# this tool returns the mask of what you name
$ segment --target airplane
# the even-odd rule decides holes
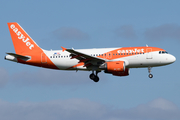
[[[149,47],[148,45],[141,47],[131,47],[109,48],[105,48],[83,49],[68,49],[61,46],[62,50],[45,50],[39,47],[36,43],[25,31],[18,23],[15,22],[11,23],[7,23],[9,28],[10,34],[14,45],[15,53],[6,53],[9,54],[5,56],[5,59],[11,61],[29,65],[35,66],[52,69],[63,70],[72,70],[79,71],[77,70],[89,71],[93,71],[88,77],[95,82],[99,81],[98,73],[102,71],[106,73],[111,74],[115,76],[128,76],[130,72],[129,71],[130,68],[148,68],[149,78],[152,78],[153,76],[151,73],[151,68],[154,67],[162,66],[170,64],[176,61],[176,58],[163,49],[156,47]]]

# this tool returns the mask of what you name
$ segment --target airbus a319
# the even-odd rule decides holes
[[[148,67],[149,77],[150,78],[154,77],[151,73],[151,68],[154,67],[162,66],[170,64],[176,61],[176,58],[165,50],[157,47],[151,47],[147,46],[141,47],[125,47],[115,48],[81,49],[67,49],[62,46],[62,50],[45,50],[39,47],[35,42],[23,29],[19,24],[14,22],[15,23],[8,23],[10,34],[14,45],[15,53],[6,53],[9,54],[5,56],[5,59],[8,60],[24,64],[41,67],[60,70],[73,70],[78,71],[76,70],[92,71],[89,77],[95,82],[99,81],[98,73],[102,71],[106,73],[111,74],[115,76],[128,76],[130,72],[129,73],[130,68],[141,68]]]

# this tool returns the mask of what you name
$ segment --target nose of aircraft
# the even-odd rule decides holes
[[[176,60],[175,56],[171,55],[169,59],[170,63],[172,63],[176,61]]]

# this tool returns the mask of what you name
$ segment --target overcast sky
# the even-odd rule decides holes
[[[5,120],[12,120],[16,119],[21,120],[73,120],[151,120],[180,120],[180,86],[179,71],[180,65],[179,60],[180,56],[179,52],[180,40],[180,0],[128,0],[124,1],[120,0],[53,0],[31,0],[27,1],[19,0],[0,0],[0,41],[1,39],[0,50],[1,61],[0,70],[0,119]],[[151,79],[148,78],[148,68],[130,69],[130,75],[126,77],[119,77],[110,75],[103,72],[99,73],[100,80],[97,84],[88,78],[91,72],[77,71],[63,71],[53,70],[24,65],[4,60],[5,52],[15,52],[9,32],[7,22],[18,22],[35,41],[42,48],[48,50],[52,49],[55,50],[61,49],[61,47],[78,49],[83,48],[131,47],[136,46],[144,46],[146,45],[163,48],[171,54],[175,56],[177,60],[173,64],[161,67],[152,68],[152,74],[155,76]]]

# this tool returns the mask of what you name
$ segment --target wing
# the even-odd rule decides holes
[[[66,51],[72,54],[69,54],[72,56],[71,59],[75,59],[79,60],[79,64],[80,62],[84,62],[84,66],[88,67],[94,65],[94,66],[98,66],[105,62],[107,60],[105,59],[93,56],[80,52],[73,49],[67,49],[62,47],[63,51]]]

